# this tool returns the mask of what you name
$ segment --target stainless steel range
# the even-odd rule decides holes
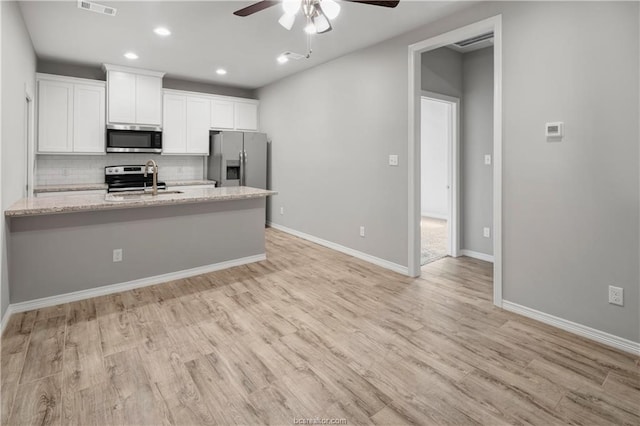
[[[119,166],[109,166],[105,167],[105,182],[108,186],[108,193],[118,192],[139,191],[152,188],[153,181],[154,167],[150,165],[147,169],[147,177],[144,176],[145,172],[145,165],[121,165]],[[165,190],[167,185],[163,182],[158,182],[157,186],[159,190]]]

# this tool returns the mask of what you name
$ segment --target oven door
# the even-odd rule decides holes
[[[162,136],[161,129],[157,127],[131,126],[125,126],[111,125],[107,127],[107,144],[106,151],[114,153],[162,153]]]

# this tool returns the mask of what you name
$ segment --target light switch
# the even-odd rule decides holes
[[[389,155],[389,165],[392,166],[398,166],[398,155]]]
[[[484,164],[487,165],[491,165],[491,155],[489,154],[485,154],[484,159]]]

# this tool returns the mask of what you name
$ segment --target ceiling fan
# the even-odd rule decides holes
[[[301,8],[306,19],[305,31],[309,34],[320,34],[328,32],[332,29],[330,21],[338,16],[340,9],[339,3],[335,0],[263,0],[234,12],[235,16],[245,17],[253,14],[278,4],[282,3],[284,13],[278,22],[289,31],[294,24],[297,13]],[[395,8],[400,1],[350,0],[342,0],[347,1],[391,8]]]

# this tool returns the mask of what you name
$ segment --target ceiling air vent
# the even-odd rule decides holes
[[[488,40],[493,38],[493,32],[488,32],[490,33],[487,33],[454,43],[455,46],[462,48],[470,46],[479,43],[483,41]]]
[[[107,15],[112,16],[116,16],[117,9],[110,7],[91,2],[82,0],[78,0],[78,8],[90,11]]]

